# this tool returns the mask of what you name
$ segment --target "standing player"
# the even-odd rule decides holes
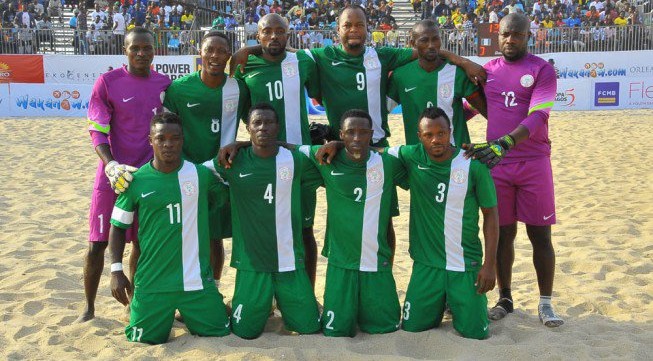
[[[161,110],[164,92],[171,82],[166,76],[150,70],[154,54],[154,37],[147,29],[136,27],[125,37],[124,50],[128,60],[128,66],[102,74],[95,83],[89,104],[89,130],[94,147],[100,159],[96,174],[89,218],[90,230],[88,251],[85,258],[84,273],[84,285],[86,300],[86,308],[77,321],[84,322],[94,318],[94,303],[104,263],[104,253],[108,243],[109,223],[112,208],[118,194],[122,192],[128,187],[132,177],[131,173],[152,158],[152,150],[148,143],[149,125],[150,119]],[[130,272],[133,277],[138,257],[138,244],[133,242],[133,248],[130,258]],[[127,241],[137,241],[137,227],[131,227],[127,233]]]
[[[155,158],[134,173],[134,179],[130,187],[118,197],[111,217],[110,244],[111,260],[111,283],[112,293],[119,302],[126,304],[130,301],[126,295],[132,293],[132,286],[122,271],[122,259],[126,237],[125,230],[131,226],[137,211],[140,219],[139,231],[141,251],[134,283],[130,322],[125,331],[128,341],[158,344],[166,342],[173,324],[175,308],[179,310],[190,333],[202,336],[224,336],[229,334],[229,322],[222,296],[215,287],[210,262],[209,211],[210,203],[223,203],[227,192],[207,167],[182,160],[181,156],[184,137],[180,117],[171,113],[163,113],[152,118],[149,137]]]
[[[288,27],[286,20],[278,14],[268,14],[261,18],[258,23],[257,38],[261,45],[261,56],[250,55],[244,72],[238,70],[236,77],[243,80],[249,89],[252,104],[265,103],[271,104],[278,116],[280,127],[277,140],[295,145],[311,144],[306,101],[306,93],[312,97],[319,97],[319,79],[316,65],[309,52],[299,51],[295,53],[286,51]],[[303,229],[303,237],[306,254],[306,268],[313,287],[315,283],[317,259],[317,247],[313,232],[313,218],[315,213],[316,195],[312,192],[306,192],[302,197],[302,203],[304,208]]]
[[[281,312],[287,329],[301,333],[314,333],[320,329],[317,302],[309,279],[304,269],[304,250],[301,233],[302,225],[301,186],[316,188],[320,181],[319,173],[306,157],[299,151],[290,151],[277,145],[279,123],[273,107],[265,102],[250,108],[247,125],[252,145],[241,150],[228,169],[218,167],[217,160],[204,163],[216,171],[229,185],[231,198],[238,201],[231,202],[233,222],[233,241],[231,266],[237,269],[235,290],[232,302],[233,311],[231,317],[233,331],[237,336],[248,339],[256,338],[262,333],[270,312],[270,306],[274,297]]]
[[[202,61],[202,70],[173,81],[167,90],[164,105],[167,110],[179,115],[183,120],[184,136],[183,157],[191,162],[200,164],[215,157],[220,147],[235,141],[239,119],[243,118],[249,99],[246,87],[240,80],[230,78],[223,72],[231,54],[230,41],[224,33],[212,30],[202,38],[200,54]],[[219,208],[215,204],[210,211],[211,253],[211,263],[216,280],[220,279],[224,262],[224,249],[222,239],[231,237],[231,219],[228,203],[225,207]]]
[[[463,69],[443,59],[439,55],[441,43],[439,32],[436,24],[431,20],[422,20],[414,25],[411,34],[410,44],[418,52],[418,59],[395,70],[392,74],[389,81],[388,96],[402,105],[406,144],[416,144],[420,141],[417,136],[419,116],[425,108],[434,107],[443,109],[451,121],[452,127],[452,144],[459,147],[470,142],[469,134],[463,112],[463,97],[485,116],[487,116],[485,98],[477,86],[470,81],[465,74]]]
[[[400,324],[400,307],[394,279],[392,273],[392,253],[387,238],[388,225],[391,219],[391,204],[396,184],[405,180],[406,171],[394,157],[371,151],[369,146],[373,131],[371,117],[363,110],[349,110],[343,116],[339,137],[344,141],[344,147],[328,165],[318,167],[325,185],[328,205],[326,238],[329,245],[328,254],[328,264],[324,297],[324,308],[321,320],[325,336],[354,336],[358,327],[366,333],[384,333],[397,331]],[[319,147],[301,146],[301,150],[316,163],[315,154]]]
[[[397,156],[403,163],[408,173],[411,194],[409,238],[409,251],[414,263],[403,309],[403,330],[418,332],[439,326],[447,303],[453,316],[453,326],[463,337],[481,339],[489,337],[486,292],[495,287],[495,258],[499,231],[495,189],[488,169],[479,162],[465,158],[462,150],[450,144],[450,122],[445,112],[438,108],[427,108],[420,116],[418,132],[419,144],[389,148],[388,153]],[[483,251],[478,234],[479,206],[483,215],[483,231],[485,242],[485,259],[481,266]]]
[[[562,325],[564,321],[554,313],[551,301],[555,269],[555,254],[551,239],[551,226],[556,221],[552,170],[550,160],[551,147],[548,135],[548,119],[556,94],[556,74],[554,68],[547,62],[527,52],[527,45],[530,34],[528,18],[519,14],[509,14],[500,21],[499,44],[503,57],[495,59],[485,65],[488,77],[484,91],[488,101],[488,114],[487,143],[466,146],[467,154],[487,163],[492,170],[492,175],[497,188],[499,202],[500,232],[497,261],[497,271],[500,300],[490,312],[491,319],[497,320],[514,311],[511,290],[512,266],[514,262],[514,243],[518,221],[524,222],[533,250],[533,261],[536,271],[540,295],[538,311],[541,322],[546,326],[555,327]]]

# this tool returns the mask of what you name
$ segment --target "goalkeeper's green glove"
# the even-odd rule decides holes
[[[509,150],[514,147],[515,143],[514,138],[510,135],[505,135],[497,140],[476,144],[471,144],[465,148],[466,150],[465,155],[469,157],[470,156],[474,159],[476,159],[485,164],[491,169],[501,161]]]
[[[121,164],[114,160],[112,160],[105,166],[104,171],[106,175],[110,182],[112,188],[116,194],[120,194],[128,188],[130,183],[133,179],[132,173],[138,170],[138,168],[123,164]]]

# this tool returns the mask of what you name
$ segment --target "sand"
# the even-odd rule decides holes
[[[537,315],[537,286],[531,259],[531,248],[522,225],[516,242],[513,291],[517,310],[504,320],[490,323],[491,337],[484,341],[462,339],[453,329],[449,318],[440,329],[415,334],[401,331],[385,335],[360,334],[354,338],[326,338],[320,335],[300,336],[285,335],[280,318],[271,318],[262,337],[249,342],[232,335],[224,338],[202,338],[191,336],[181,324],[175,323],[169,344],[150,346],[128,343],[123,335],[122,308],[110,295],[107,263],[97,299],[96,319],[83,324],[73,323],[83,308],[82,269],[87,242],[87,217],[96,157],[89,140],[84,119],[0,119],[0,132],[3,149],[0,155],[2,190],[0,194],[0,317],[0,358],[13,360],[56,359],[142,359],[305,360],[506,359],[581,359],[652,360],[653,356],[653,189],[649,178],[653,176],[652,110],[599,112],[554,112],[550,122],[556,190],[558,224],[552,229],[557,258],[554,304],[566,321],[565,326],[550,330],[540,324]],[[407,254],[408,193],[400,191],[401,217],[395,221],[398,241],[395,273],[400,299],[403,303],[412,263]],[[235,270],[225,267],[222,291],[229,299],[233,293]],[[324,224],[324,202],[321,196],[316,224],[318,243],[322,244]],[[326,266],[325,258],[319,258],[317,295],[321,300]],[[472,139],[482,139],[485,125],[480,118],[471,121]],[[393,144],[404,140],[395,118]],[[496,290],[489,293],[489,304],[496,302]],[[230,242],[226,242],[228,259],[230,254]]]

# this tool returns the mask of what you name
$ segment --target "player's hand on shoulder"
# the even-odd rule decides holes
[[[116,194],[120,194],[124,192],[129,186],[133,178],[132,173],[136,172],[139,169],[125,164],[121,164],[114,160],[112,160],[105,166],[104,171],[106,175],[110,182],[111,187]]]
[[[234,53],[230,59],[229,64],[229,77],[233,77],[235,73],[238,66],[240,66],[240,71],[244,74],[246,70],[246,66],[248,59],[249,53],[247,47],[243,47]]]
[[[123,305],[128,305],[132,294],[132,289],[131,284],[128,279],[125,275],[123,271],[116,271],[111,273],[111,278],[110,283],[112,296]]]
[[[504,158],[507,153],[515,144],[514,138],[508,134],[498,139],[488,142],[467,144],[463,144],[462,147],[465,151],[464,158],[469,158],[476,159],[485,164],[491,169],[495,166]]]
[[[337,155],[338,151],[344,147],[344,143],[341,141],[330,141],[320,147],[316,153],[315,158],[320,165],[330,164],[334,157]]]
[[[250,146],[252,142],[246,141],[237,141],[235,142],[221,147],[218,153],[218,161],[220,165],[226,169],[230,168],[240,148]]]
[[[484,86],[486,82],[487,78],[487,74],[485,70],[482,66],[471,61],[465,61],[462,66],[467,76],[471,82],[478,86]]]

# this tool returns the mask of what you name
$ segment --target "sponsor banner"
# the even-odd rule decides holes
[[[8,113],[12,116],[43,117],[57,116],[64,117],[86,117],[87,110],[90,97],[92,90],[92,85],[76,84],[35,84],[13,83],[9,87],[10,99]]]
[[[557,82],[557,91],[553,109],[556,110],[568,111],[579,110],[586,110],[590,109],[591,97],[591,81],[585,81],[565,80],[559,79]]]
[[[9,94],[9,84],[4,84],[0,83],[0,117],[8,116],[10,115],[9,110],[10,99]]]
[[[44,81],[43,55],[0,55],[0,83],[43,83]]]
[[[653,77],[646,78],[631,78],[620,82],[620,96],[619,94],[620,107],[633,109],[640,108],[653,108]]]
[[[127,65],[127,57],[123,55],[89,56],[79,55],[44,55],[43,64],[45,79],[45,83],[76,84],[93,84],[100,75],[106,72]],[[196,60],[197,56],[187,55],[180,56],[155,56],[151,69],[166,75],[173,80],[191,73],[198,69],[197,61]]]
[[[598,81],[594,83],[594,107],[619,107],[620,82],[598,82]]]
[[[548,61],[554,66],[559,79],[622,79],[636,77],[648,77],[653,76],[653,65],[650,64],[653,57],[653,51],[649,50],[642,50],[640,51],[606,52],[560,53],[539,54],[538,56]]]

